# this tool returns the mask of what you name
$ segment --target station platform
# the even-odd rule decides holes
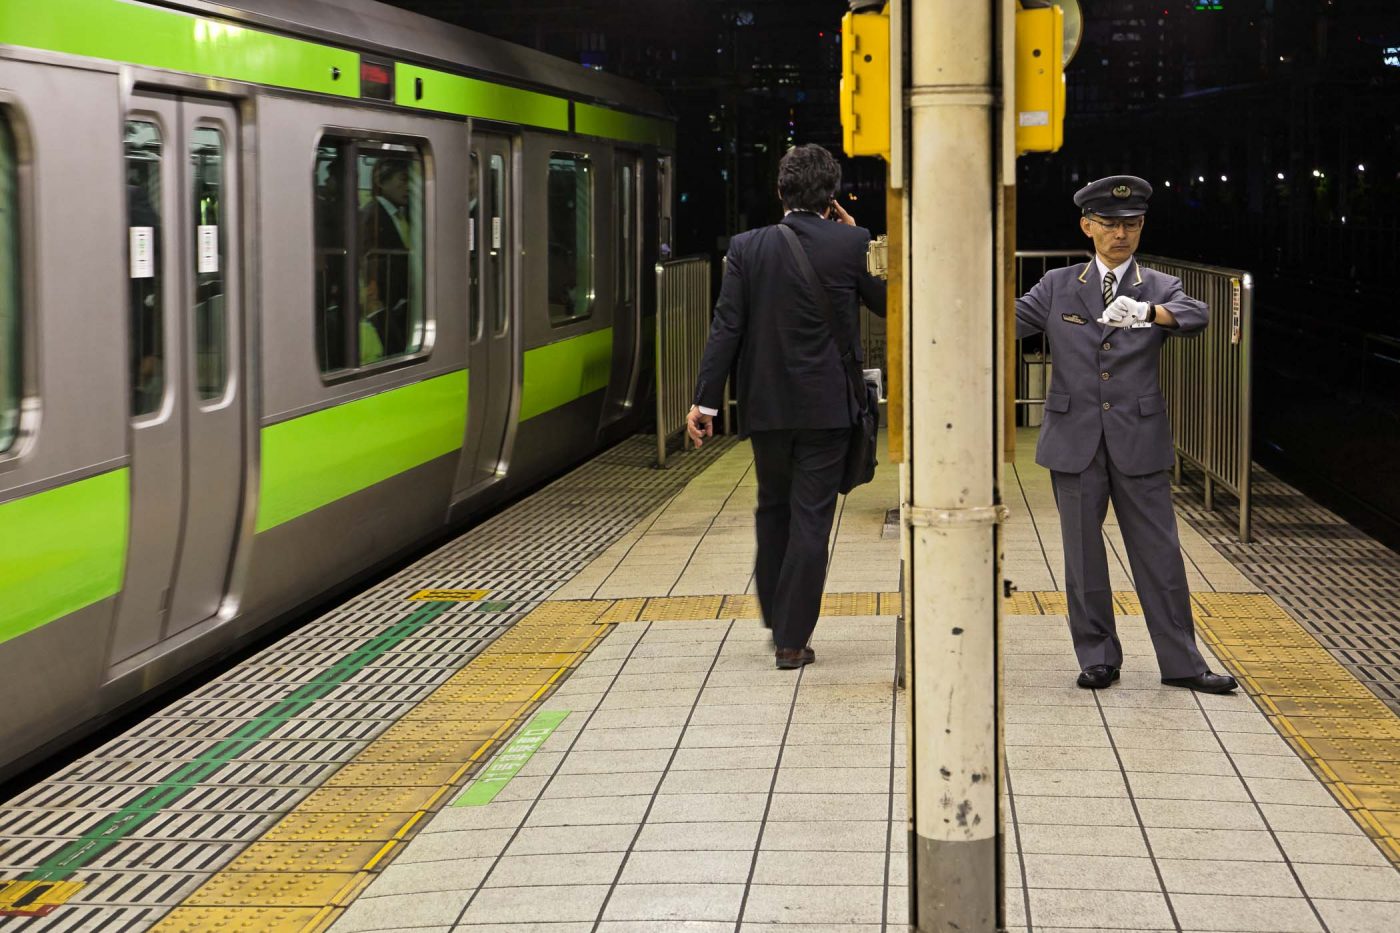
[[[654,471],[645,438],[620,445],[189,695],[0,808],[0,930],[498,931],[797,931],[859,933],[901,929],[908,923],[905,692],[894,685],[900,549],[884,518],[899,496],[892,467],[840,502],[815,665],[778,672],[753,596],[753,464],[747,445],[721,438]],[[1384,933],[1400,918],[1399,557],[1260,470],[1253,544],[1234,543],[1232,515],[1204,511],[1190,487],[1178,492],[1182,536],[1204,654],[1243,683],[1235,696],[1207,696],[1161,686],[1115,524],[1106,527],[1126,658],[1122,680],[1106,691],[1080,691],[1064,616],[1058,525],[1047,473],[1032,463],[1034,436],[1021,435],[1009,476],[1006,575],[1015,582],[1004,633],[1006,924],[1011,931],[1134,930]]]

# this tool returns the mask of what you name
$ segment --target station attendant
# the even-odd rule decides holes
[[[1016,304],[1018,338],[1043,332],[1055,362],[1035,459],[1050,471],[1061,524],[1071,634],[1081,671],[1077,683],[1084,688],[1102,689],[1119,679],[1123,653],[1116,629],[1102,526],[1111,500],[1121,529],[1163,684],[1221,694],[1237,689],[1235,678],[1210,672],[1196,645],[1189,592],[1182,560],[1168,474],[1175,460],[1172,434],[1159,381],[1159,351],[1165,339],[1198,333],[1207,326],[1208,307],[1185,294],[1178,278],[1142,267],[1133,258],[1140,242],[1152,187],[1140,177],[1121,175],[1095,180],[1074,194],[1081,232],[1094,243],[1095,258],[1083,264],[1050,271]]]

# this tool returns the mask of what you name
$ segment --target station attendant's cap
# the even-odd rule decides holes
[[[1118,175],[1100,179],[1087,184],[1074,195],[1074,202],[1084,214],[1093,214],[1103,217],[1127,217],[1146,214],[1148,200],[1152,193],[1152,186],[1142,178],[1128,175]]]

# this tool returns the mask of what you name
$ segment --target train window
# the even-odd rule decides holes
[[[477,152],[470,153],[469,188],[468,240],[469,262],[469,289],[468,300],[470,311],[470,341],[475,342],[482,337],[482,304],[480,292],[480,279],[481,273],[479,232],[480,204],[480,160]]]
[[[589,157],[577,154],[555,152],[550,154],[548,165],[548,299],[551,322],[564,323],[589,316],[592,312],[594,296],[592,242],[592,180]]]
[[[131,411],[134,416],[149,414],[159,409],[165,390],[165,360],[163,318],[162,205],[161,201],[163,144],[159,128],[152,121],[128,120],[125,129],[125,140],[128,246]]]
[[[499,335],[505,332],[507,316],[503,290],[505,272],[503,268],[506,252],[504,217],[506,202],[504,158],[498,154],[492,154],[489,159],[490,173],[490,207],[489,252],[491,268],[488,280],[489,293],[487,304],[492,310],[494,332]]]
[[[21,353],[19,323],[20,308],[19,227],[18,221],[19,199],[15,142],[4,113],[0,110],[0,453],[11,448],[18,432],[21,387],[20,372]]]
[[[224,144],[221,131],[210,127],[198,127],[194,131],[191,143],[191,162],[193,171],[194,213],[195,300],[194,317],[196,359],[196,383],[200,399],[207,400],[221,398],[225,393],[228,377],[228,342],[224,302],[225,232],[220,219],[223,191]]]
[[[619,225],[618,248],[618,285],[617,289],[618,305],[630,307],[634,300],[636,268],[635,235],[636,230],[635,173],[633,163],[628,159],[619,165],[617,198],[618,204],[616,214]]]
[[[316,302],[318,358],[323,374],[352,369],[415,354],[423,348],[425,329],[423,212],[424,198],[422,157],[417,148],[362,140],[324,138],[318,149],[314,170],[316,246]]]

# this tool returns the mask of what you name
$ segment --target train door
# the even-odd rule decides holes
[[[517,388],[517,332],[513,310],[515,305],[516,233],[515,147],[510,136],[473,131],[470,155],[470,228],[468,237],[470,290],[469,405],[466,454],[463,475],[458,478],[459,496],[503,478],[508,470]]]
[[[129,562],[111,659],[118,662],[217,614],[225,598],[243,494],[246,390],[242,381],[238,171],[239,128],[236,108],[224,102],[154,93],[135,94],[124,126],[127,220],[131,462],[130,554],[140,557]]]
[[[641,194],[641,160],[638,154],[620,150],[615,153],[615,176],[613,180],[615,232],[612,242],[615,249],[613,341],[613,367],[603,417],[604,426],[619,419],[631,411],[634,404],[640,360],[641,338],[640,262],[642,238],[640,202]]]

